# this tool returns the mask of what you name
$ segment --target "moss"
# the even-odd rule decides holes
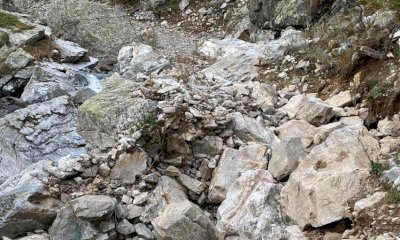
[[[381,176],[383,172],[389,169],[389,166],[387,164],[377,163],[373,163],[372,168],[372,169],[371,173],[376,176]]]
[[[0,64],[0,76],[13,75],[15,74],[15,70],[12,69],[5,64]]]
[[[0,11],[0,28],[7,28],[9,29],[16,28],[19,30],[24,30],[33,28],[33,27],[20,21],[17,17],[11,14]]]

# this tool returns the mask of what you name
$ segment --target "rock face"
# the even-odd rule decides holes
[[[56,160],[66,155],[77,156],[86,152],[84,147],[85,143],[81,136],[76,131],[76,123],[75,121],[76,111],[71,101],[68,97],[64,96],[39,104],[34,104],[20,110],[7,115],[0,120],[0,134],[3,138],[0,141],[0,160],[2,163],[2,167],[0,171],[0,182],[2,182],[8,177],[17,174],[26,167],[33,163],[43,159]]]
[[[156,103],[148,99],[145,99],[142,93],[136,89],[138,85],[117,75],[114,75],[107,79],[103,80],[103,84],[104,90],[81,105],[78,112],[78,131],[92,147],[106,148],[114,145],[116,141],[115,139],[117,131],[130,129],[140,123],[144,116],[152,111],[156,107]]]
[[[200,208],[187,200],[179,203],[172,203],[167,206],[160,216],[153,221],[154,230],[157,239],[162,240],[173,240],[198,239],[221,240],[222,237],[214,225],[202,212]]]
[[[298,1],[294,0],[252,0],[248,2],[248,7],[250,11],[250,20],[255,24],[260,27],[269,27],[275,29],[280,29],[285,28],[289,26],[301,27],[305,27],[314,19],[316,15],[323,7],[323,6],[328,1],[318,0],[313,0],[309,1],[303,0]]]
[[[217,167],[214,172],[211,182],[209,190],[208,201],[215,203],[219,203],[223,201],[229,188],[230,188],[235,180],[240,176],[240,172],[248,170],[262,169],[266,169],[266,160],[264,156],[266,153],[266,147],[262,145],[255,144],[246,147],[242,147],[237,150],[230,148],[225,149],[220,159]]]
[[[284,235],[285,224],[283,223],[280,211],[279,200],[281,185],[276,184],[271,174],[265,170],[245,171],[234,183],[227,193],[226,199],[222,203],[218,209],[218,222],[217,227],[220,231],[225,233],[225,237],[232,236],[239,236],[240,239],[281,239]]]
[[[349,217],[350,212],[347,209],[347,201],[356,196],[363,190],[363,186],[371,168],[371,162],[360,140],[363,136],[361,130],[349,127],[333,131],[323,144],[316,146],[304,160],[290,176],[287,184],[282,190],[282,197],[286,212],[290,218],[297,222],[299,226],[303,228],[307,226],[318,227]]]
[[[12,238],[18,235],[32,231],[36,229],[45,228],[54,221],[58,210],[64,205],[58,200],[53,198],[45,189],[42,179],[46,178],[49,176],[44,167],[51,165],[51,161],[41,161],[30,166],[18,175],[16,175],[9,179],[0,186],[0,202],[1,206],[0,211],[0,235],[10,237]]]

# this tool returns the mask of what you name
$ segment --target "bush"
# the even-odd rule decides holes
[[[397,205],[400,204],[400,189],[396,187],[392,187],[388,192],[386,196],[386,201],[387,199],[388,203]]]
[[[376,176],[381,176],[383,172],[389,169],[389,166],[387,164],[377,163],[373,163],[372,168],[372,169],[371,173]]]
[[[32,27],[20,21],[19,21],[17,17],[11,14],[0,11],[0,28],[7,28],[11,29],[12,28],[16,28],[19,30],[31,29]]]

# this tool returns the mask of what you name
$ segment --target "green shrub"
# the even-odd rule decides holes
[[[11,14],[0,11],[0,28],[7,28],[11,29],[12,28],[16,28],[20,30],[31,29],[32,27],[20,21],[19,21],[17,17]]]
[[[372,165],[372,169],[371,173],[376,176],[381,176],[383,172],[389,169],[389,166],[387,164],[377,163],[373,163]]]
[[[396,204],[396,205],[400,204],[400,189],[396,187],[392,187],[388,192],[386,196],[386,199],[388,203],[392,204]]]

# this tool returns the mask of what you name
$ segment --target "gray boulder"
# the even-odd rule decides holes
[[[103,91],[89,99],[79,107],[78,116],[78,131],[92,147],[106,148],[114,146],[116,142],[117,132],[124,130],[131,129],[138,125],[143,119],[147,115],[156,108],[156,102],[145,98],[143,94],[138,89],[138,85],[115,74],[107,79],[103,80]]]
[[[18,98],[10,97],[5,97],[0,99],[0,118],[1,118],[8,114],[20,109],[27,107],[27,104],[19,99]]]
[[[152,223],[154,227],[154,231],[157,239],[162,240],[184,240],[188,239],[199,240],[207,239],[212,240],[221,240],[222,237],[216,228],[207,216],[205,216],[200,208],[196,205],[187,200],[179,203],[172,203],[167,205],[165,209]]]
[[[46,187],[42,180],[49,177],[49,175],[45,170],[46,167],[51,165],[51,161],[41,161],[30,166],[20,173],[8,179],[7,181],[0,185],[0,202],[1,206],[0,211],[0,236],[14,237],[37,229],[43,229],[50,225],[54,220],[56,218],[57,212],[63,205],[61,202],[54,198],[46,191]]]
[[[93,221],[94,220],[100,220],[105,219],[111,216],[114,211],[115,207],[115,203],[113,199],[107,196],[99,195],[87,195],[80,197],[73,200],[71,202],[75,215],[79,218],[85,220]]]
[[[245,171],[234,183],[228,191],[226,198],[218,208],[218,222],[217,227],[220,231],[225,233],[225,237],[232,236],[239,236],[240,239],[282,239],[284,235],[285,224],[283,222],[280,210],[279,200],[281,185],[276,184],[271,174],[265,170]]]
[[[239,151],[231,148],[226,148],[221,157],[218,163],[217,167],[214,171],[209,189],[208,200],[213,203],[221,203],[225,198],[227,192],[234,182],[240,175],[240,173],[247,170],[266,169],[266,165],[267,163],[265,158],[266,150],[267,150],[266,146],[255,144],[253,144],[248,146],[239,148]]]
[[[6,65],[11,69],[13,70],[17,70],[21,69],[25,67],[29,64],[34,60],[33,56],[26,52],[21,48],[18,48],[16,51],[11,53],[6,59],[4,63]]]
[[[81,136],[76,132],[76,124],[75,120],[76,114],[76,110],[71,101],[68,97],[64,96],[43,103],[31,105],[25,108],[7,115],[0,119],[0,134],[2,138],[0,141],[0,160],[1,164],[0,173],[0,182],[3,182],[7,177],[16,175],[22,170],[31,164],[40,160],[46,159],[55,161],[62,157],[67,155],[78,156],[86,152],[84,147],[85,143]]]
[[[285,28],[289,26],[300,27],[306,27],[317,15],[323,8],[323,6],[327,4],[327,1],[319,0],[313,0],[309,1],[303,0],[251,0],[247,2],[250,13],[250,20],[255,24],[260,27],[269,27],[275,29],[281,29]]]
[[[357,196],[363,191],[371,170],[371,161],[362,143],[363,139],[367,135],[365,131],[351,127],[345,127],[332,132],[325,142],[313,148],[309,154],[299,165],[295,171],[291,174],[287,183],[283,188],[281,194],[285,212],[292,219],[302,228],[309,226],[316,227],[320,227],[338,221],[342,219],[351,217],[351,213],[348,207],[348,201]]]
[[[278,127],[276,130],[278,137],[283,140],[288,140],[294,137],[299,137],[305,148],[309,147],[313,142],[315,134],[318,132],[318,128],[312,125],[306,121],[304,120],[291,120]]]
[[[97,235],[97,231],[95,227],[89,222],[77,218],[71,206],[67,205],[57,212],[57,216],[49,230],[50,239],[69,240],[74,240],[79,239],[86,240],[93,239],[93,237]]]
[[[314,125],[318,126],[324,124],[326,124],[335,114],[333,110],[333,107],[316,98],[310,98],[305,104],[301,106],[295,117],[298,119],[305,120]]]
[[[290,139],[282,141],[272,147],[272,156],[268,164],[268,169],[274,177],[278,180],[285,178],[292,172],[296,169],[299,163],[300,158],[306,156],[307,154],[304,149],[303,145],[300,138],[290,138]]]
[[[60,39],[55,39],[54,42],[57,46],[61,53],[61,59],[60,59],[62,63],[74,63],[80,60],[88,51],[77,44],[73,42],[67,41]]]

